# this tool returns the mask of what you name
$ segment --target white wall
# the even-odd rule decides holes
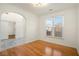
[[[38,25],[37,20],[37,19],[36,15],[33,14],[27,11],[20,8],[21,7],[12,6],[14,5],[2,4],[4,5],[0,5],[0,16],[2,13],[9,12],[14,12],[19,14],[23,16],[26,22],[25,23],[25,28],[24,26],[25,33],[24,31],[25,35],[25,38],[21,38],[14,40],[9,40],[11,39],[7,40],[9,39],[5,40],[0,40],[0,51],[4,50],[8,48],[10,48],[14,46],[26,43],[36,40],[38,37],[37,26],[38,28],[37,23]],[[19,27],[18,31],[20,29]]]
[[[78,5],[77,14],[77,20],[78,18],[77,23],[77,30],[78,28],[77,32],[78,30],[77,35],[77,49],[79,54],[79,7]]]
[[[0,25],[0,34],[2,38],[0,40],[4,39],[8,39],[8,36],[7,36],[9,32],[8,27],[8,22],[2,22],[1,20]],[[6,30],[5,31],[5,29],[6,29]]]
[[[76,8],[74,7],[72,8],[66,9],[61,11],[52,13],[53,14],[44,15],[40,17],[40,39],[54,43],[61,44],[66,46],[75,47],[77,46],[76,41],[77,43],[77,36],[76,27],[77,29],[76,24],[77,26],[76,22],[77,18],[76,20]],[[60,39],[50,38],[46,37],[46,34],[45,29],[46,31],[45,26],[46,24],[45,23],[47,18],[55,16],[59,15],[57,16],[63,16],[64,18],[64,29],[63,36],[64,34],[64,39]]]
[[[9,32],[10,35],[14,35],[16,30],[15,25],[16,27],[16,23],[9,23],[9,25],[8,26],[10,31]]]

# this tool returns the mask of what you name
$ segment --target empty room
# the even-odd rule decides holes
[[[0,56],[78,56],[79,54],[79,4],[77,3],[0,3]]]

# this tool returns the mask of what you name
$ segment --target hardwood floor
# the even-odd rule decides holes
[[[51,51],[56,50],[57,50],[61,52],[63,54],[61,55],[68,56],[77,56],[78,54],[76,49],[71,47],[67,47],[62,45],[54,44],[43,41],[39,40],[26,44],[22,45],[9,49],[6,50],[1,52],[0,53],[1,56],[44,56],[45,54],[45,48],[47,47],[49,47],[53,50]]]

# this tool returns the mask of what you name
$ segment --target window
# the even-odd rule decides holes
[[[46,35],[49,37],[58,37],[62,38],[63,28],[63,17],[61,16],[54,16],[56,17],[47,19],[46,24],[47,28],[46,31]]]

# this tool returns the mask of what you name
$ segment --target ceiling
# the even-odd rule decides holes
[[[76,6],[78,4],[74,3],[49,3],[45,6],[41,7],[34,7],[32,3],[16,3],[14,4],[10,4],[16,6],[17,6],[23,9],[38,15],[48,14],[49,13],[61,10],[72,7],[72,6]]]

